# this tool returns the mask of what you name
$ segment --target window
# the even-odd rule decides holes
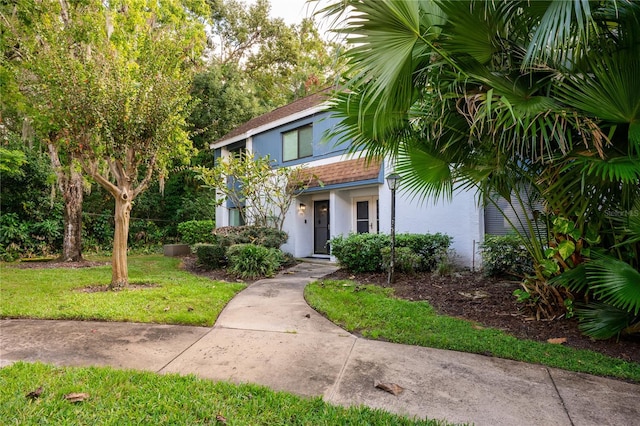
[[[230,208],[229,211],[229,226],[240,226],[245,225],[244,217],[241,213],[240,209],[236,208]]]
[[[309,125],[289,132],[283,133],[282,138],[282,143],[283,161],[289,161],[301,158],[312,156],[312,126]]]

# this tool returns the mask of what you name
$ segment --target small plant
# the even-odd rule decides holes
[[[518,277],[523,277],[534,273],[533,263],[530,255],[517,236],[513,235],[500,236],[486,235],[485,240],[480,246],[483,262],[483,268],[484,274],[488,276],[511,275]]]
[[[243,278],[270,277],[275,274],[284,258],[280,250],[252,244],[238,244],[230,246],[227,253],[229,268],[231,272]]]
[[[227,249],[225,245],[218,243],[215,244],[206,243],[202,244],[196,244],[194,249],[197,257],[198,264],[199,264],[207,269],[216,269],[222,267],[227,264],[227,259],[226,255]]]
[[[213,232],[215,228],[215,221],[211,220],[194,220],[190,221],[184,222],[178,224],[178,232],[181,238],[184,243],[192,245],[200,243],[213,243],[217,242]]]

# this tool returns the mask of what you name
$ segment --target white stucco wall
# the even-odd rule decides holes
[[[478,207],[474,193],[470,191],[456,191],[451,201],[440,201],[434,204],[432,200],[423,201],[414,197],[399,189],[396,194],[396,233],[435,233],[439,232],[451,236],[453,240],[451,248],[455,251],[455,263],[461,266],[478,268],[480,264],[477,245],[482,241],[484,230],[483,210]],[[390,233],[391,219],[391,191],[385,186],[380,187],[380,233]]]

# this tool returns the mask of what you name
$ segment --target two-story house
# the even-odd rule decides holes
[[[330,257],[330,248],[327,243],[332,237],[354,233],[390,233],[391,221],[391,193],[384,178],[393,170],[389,160],[369,164],[357,155],[347,155],[347,147],[336,140],[327,140],[325,132],[337,124],[338,120],[327,111],[323,93],[309,96],[248,121],[212,144],[216,157],[229,155],[235,151],[244,149],[258,156],[269,155],[277,167],[285,167],[303,165],[323,183],[313,185],[299,196],[286,215],[284,230],[289,234],[289,241],[281,248],[297,257]],[[484,234],[484,209],[480,208],[472,191],[456,191],[451,202],[418,199],[400,189],[396,194],[396,232],[425,233],[441,232],[453,237],[452,247],[456,255],[455,261],[462,266],[472,267],[481,264],[476,252]],[[236,207],[224,202],[216,211],[216,223],[218,227],[242,224]]]

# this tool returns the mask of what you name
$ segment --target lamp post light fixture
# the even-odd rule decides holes
[[[395,218],[396,214],[395,210],[396,192],[401,176],[395,172],[388,175],[386,179],[388,187],[391,191],[391,252],[389,269],[388,274],[388,284],[392,284],[394,279],[395,259]]]

